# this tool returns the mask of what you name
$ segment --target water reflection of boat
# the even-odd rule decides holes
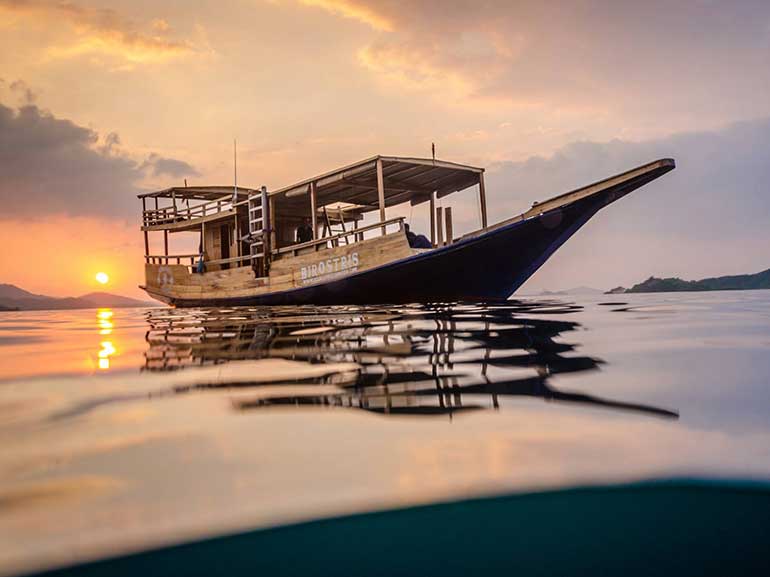
[[[240,394],[234,404],[237,409],[248,410],[278,406],[320,406],[353,408],[382,414],[451,414],[461,411],[499,407],[501,399],[523,396],[643,412],[660,416],[677,417],[673,411],[640,404],[610,400],[582,393],[558,390],[551,382],[552,375],[596,370],[603,361],[576,353],[576,346],[554,339],[580,326],[574,322],[549,317],[579,310],[574,304],[511,302],[503,304],[427,306],[307,307],[153,310],[148,313],[146,370],[161,371],[241,360],[274,358],[315,363],[353,362],[360,368],[354,378],[338,379],[333,374],[314,378],[282,379],[278,382],[257,382],[220,383],[216,386],[259,389],[270,383],[270,394],[262,392],[250,398]],[[298,393],[296,385],[335,385],[330,391],[328,387],[304,387]]]
[[[218,186],[172,188],[142,195],[145,250],[145,284],[142,288],[159,301],[181,306],[378,303],[505,299],[515,292],[557,249],[602,208],[675,168],[673,159],[661,159],[533,205],[527,211],[492,225],[488,223],[483,169],[437,160],[378,156],[274,191]],[[477,186],[482,227],[457,238],[453,231],[451,207],[436,206],[438,199]],[[386,219],[386,208],[409,204],[430,206],[430,239],[408,232],[404,217]],[[183,232],[195,233],[199,248],[193,255],[169,252],[169,238]],[[163,233],[163,254],[150,254],[149,233]],[[360,225],[367,213],[378,216],[372,224]]]

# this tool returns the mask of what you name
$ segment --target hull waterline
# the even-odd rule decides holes
[[[159,294],[154,296],[176,306],[219,306],[309,304],[362,304],[453,301],[462,300],[496,300],[508,298],[565,242],[604,205],[592,198],[590,202],[581,202],[523,221],[515,222],[442,248],[419,254],[337,280],[301,288],[250,297],[214,299],[175,299]]]

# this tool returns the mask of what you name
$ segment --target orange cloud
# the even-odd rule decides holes
[[[445,95],[449,93],[458,96],[466,96],[472,91],[472,83],[460,72],[443,67],[430,55],[412,47],[389,44],[368,45],[358,52],[359,63],[385,80],[389,80],[410,88],[424,90],[441,90]]]
[[[486,10],[474,8],[474,3],[445,5],[441,2],[427,2],[406,6],[395,0],[300,0],[303,5],[319,7],[331,13],[363,22],[380,32],[374,41],[361,49],[358,54],[359,63],[378,77],[403,89],[433,92],[443,101],[452,99],[458,102],[482,99],[486,102],[512,100],[487,93],[484,87],[494,83],[522,53],[522,36],[500,31],[500,24]],[[532,104],[516,97],[516,104]]]
[[[12,26],[29,25],[60,27],[63,22],[67,24],[75,36],[75,40],[64,45],[50,46],[46,49],[46,57],[51,58],[69,58],[89,54],[112,56],[132,64],[164,61],[193,53],[194,49],[190,43],[167,38],[170,27],[164,20],[156,19],[149,24],[149,32],[140,31],[134,23],[124,19],[114,10],[86,8],[70,2],[56,2],[48,0],[0,0],[0,17]]]
[[[770,77],[766,63],[769,3],[751,2],[731,10],[703,10],[699,3],[654,1],[650,3],[588,1],[567,3],[455,0],[305,0],[301,3],[317,6],[342,17],[353,18],[375,29],[359,53],[359,62],[377,78],[392,82],[398,90],[422,90],[441,103],[469,105],[485,113],[491,103],[520,111],[534,107],[577,116],[611,116],[624,127],[632,117],[655,126],[664,113],[671,131],[670,120],[699,115],[713,128],[717,114],[728,121],[768,115],[767,93]],[[746,69],[758,72],[747,76]]]
[[[362,22],[378,30],[391,31],[393,28],[393,23],[391,19],[385,16],[378,10],[374,7],[368,6],[363,2],[355,0],[301,0],[302,4],[321,8],[329,12]]]

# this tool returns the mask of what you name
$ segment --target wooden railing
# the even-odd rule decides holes
[[[200,256],[199,254],[182,254],[180,255],[145,255],[145,261],[149,264],[159,264],[164,265],[175,264],[195,267]],[[204,258],[204,265],[216,265],[236,263],[251,260],[251,255],[243,255],[243,256],[220,259],[208,260]],[[181,261],[189,259],[189,263]]]
[[[208,260],[204,260],[205,265],[214,265],[236,263],[251,260],[252,256],[248,254],[237,257],[233,257],[221,259]]]
[[[385,230],[388,226],[398,225],[398,230],[403,231],[405,217],[396,217],[391,219],[322,238],[273,250],[271,254],[276,255],[296,254],[300,250],[311,248],[318,250],[329,247],[329,243],[338,243],[340,239],[361,234],[367,231],[381,228]],[[176,264],[194,268],[200,256],[199,254],[178,254],[174,255],[145,255],[145,262],[149,264]],[[206,266],[239,263],[246,261],[250,261],[253,257],[247,254],[242,256],[210,260],[203,259]],[[189,258],[189,264],[184,262]]]
[[[172,264],[187,264],[182,262],[182,260],[190,259],[190,265],[194,265],[196,259],[200,256],[197,254],[181,254],[179,255],[145,255],[145,261],[149,264],[163,264],[167,265]]]
[[[386,227],[397,224],[400,231],[404,229],[403,223],[406,218],[402,216],[393,218],[366,226],[322,238],[277,249],[272,250],[273,255],[295,254],[300,250],[312,247],[318,250],[328,247],[328,243],[339,242],[340,239],[355,235],[362,234],[367,231],[379,228],[385,231]]]
[[[225,211],[229,211],[242,204],[247,204],[245,200],[234,203],[232,201],[232,195],[228,195],[194,206],[181,207],[176,205],[167,207],[143,210],[143,227],[167,224],[188,220],[192,220]]]

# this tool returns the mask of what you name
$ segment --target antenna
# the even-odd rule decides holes
[[[233,197],[232,202],[235,203],[237,202],[237,143],[235,137],[233,140],[233,151],[234,157],[233,155],[234,165],[234,182]]]

